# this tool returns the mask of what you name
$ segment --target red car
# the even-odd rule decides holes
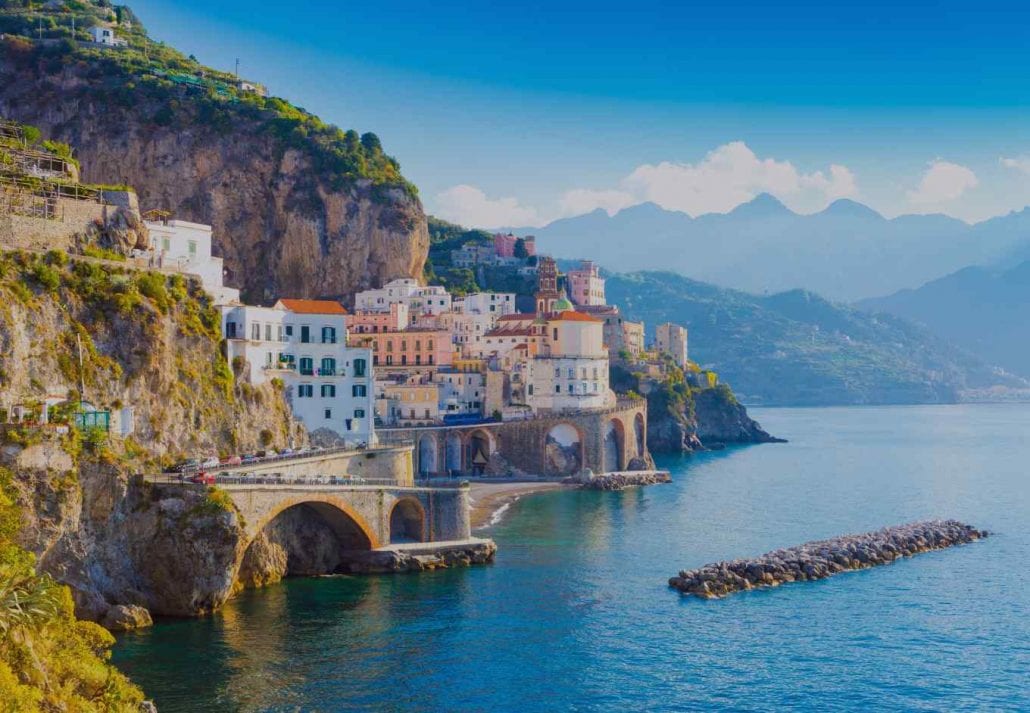
[[[198,484],[212,485],[215,484],[215,475],[205,471],[201,471],[190,478],[190,482]]]

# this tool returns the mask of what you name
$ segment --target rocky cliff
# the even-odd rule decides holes
[[[37,556],[40,569],[72,587],[78,614],[100,620],[115,605],[141,605],[161,614],[194,615],[218,608],[234,590],[244,542],[238,513],[218,492],[166,492],[131,475],[139,471],[152,472],[176,456],[236,452],[268,446],[283,447],[289,438],[290,420],[282,392],[273,384],[258,388],[235,384],[220,347],[217,314],[197,285],[174,276],[125,271],[107,262],[55,253],[44,256],[22,253],[0,253],[0,408],[6,415],[24,411],[23,423],[0,426],[0,467],[8,468],[23,513],[22,544]],[[78,403],[81,389],[92,406],[120,414],[131,408],[134,432],[123,438],[56,426]],[[51,426],[38,425],[49,398]],[[302,441],[303,431],[292,435]]]
[[[732,443],[769,443],[782,441],[768,433],[747,414],[746,407],[739,403],[728,386],[722,384],[706,388],[693,387],[686,382],[682,370],[669,366],[665,379],[652,379],[632,370],[632,366],[616,361],[611,368],[611,386],[618,391],[645,394],[648,404],[648,424],[647,435],[648,449],[654,453],[682,452],[716,448]]]
[[[0,43],[0,114],[40,127],[48,135],[77,147],[85,182],[131,184],[138,193],[142,210],[163,209],[182,219],[213,225],[216,254],[224,255],[230,285],[241,287],[244,299],[267,302],[278,296],[343,296],[396,277],[421,276],[429,244],[426,219],[414,188],[404,180],[395,161],[384,154],[375,135],[343,132],[280,100],[237,91],[215,73],[140,35],[129,34],[134,46],[122,51],[90,49],[66,41],[44,45],[13,37]]]

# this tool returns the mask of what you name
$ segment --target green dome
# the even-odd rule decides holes
[[[564,295],[554,303],[554,311],[559,312],[563,311],[574,310],[574,307],[570,300]]]

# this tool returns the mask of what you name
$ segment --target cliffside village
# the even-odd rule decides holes
[[[394,279],[381,287],[355,293],[351,311],[337,301],[283,298],[270,307],[242,304],[237,290],[222,285],[222,259],[211,256],[211,227],[178,220],[148,222],[152,248],[136,255],[153,265],[198,275],[221,309],[223,330],[234,370],[253,385],[281,378],[295,417],[311,432],[329,431],[348,445],[374,444],[377,428],[407,428],[529,419],[538,416],[613,408],[616,398],[609,385],[609,355],[660,368],[663,353],[684,368],[688,363],[688,330],[675,324],[660,324],[650,351],[646,349],[644,324],[624,319],[617,306],[606,304],[605,281],[596,265],[586,260],[563,276],[552,258],[541,255],[535,262],[537,288],[532,311],[518,311],[516,293],[481,292],[459,296],[412,278]],[[500,261],[513,258],[514,235],[494,235],[493,256]]]

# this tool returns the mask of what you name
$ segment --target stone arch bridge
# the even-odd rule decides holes
[[[427,487],[356,485],[219,484],[220,488],[227,492],[242,516],[248,544],[281,515],[293,509],[302,508],[328,525],[348,550],[373,550],[399,544],[449,542],[467,540],[471,537],[468,487]]]
[[[544,414],[526,420],[451,426],[379,429],[378,434],[382,442],[413,444],[413,466],[417,478],[451,475],[495,475],[524,474],[548,477],[566,477],[588,469],[595,473],[612,472],[653,467],[653,461],[646,447],[647,429],[646,401],[639,399],[619,399],[615,407],[602,410]]]

